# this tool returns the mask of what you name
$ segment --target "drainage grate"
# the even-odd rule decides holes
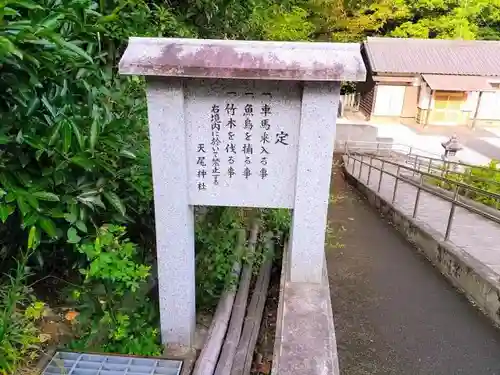
[[[64,352],[57,352],[45,369],[42,375],[179,375],[182,365],[182,361],[161,359],[145,358],[140,358],[117,356]]]

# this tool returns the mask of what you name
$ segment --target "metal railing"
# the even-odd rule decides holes
[[[500,173],[500,169],[496,172],[486,166],[477,165],[445,159],[441,156],[419,148],[399,143],[361,141],[360,141],[343,141],[345,150],[355,150],[362,151],[366,153],[373,152],[378,156],[383,153],[388,153],[388,157],[402,157],[404,162],[408,164],[412,164],[415,169],[426,169],[428,173],[436,172],[440,175],[445,177],[450,173],[457,174],[461,174],[468,177],[468,179],[477,181],[490,182],[495,185],[500,184],[494,181],[472,176],[472,169],[490,172]]]
[[[346,149],[347,161],[347,168],[353,160],[351,173],[354,177],[356,162],[359,162],[358,180],[360,180],[362,174],[363,166],[368,166],[367,185],[370,186],[370,179],[373,169],[379,170],[379,180],[377,186],[377,192],[380,192],[384,174],[393,177],[395,180],[392,193],[392,204],[394,204],[396,199],[398,186],[400,181],[413,186],[417,189],[414,205],[412,217],[416,218],[417,216],[421,192],[424,191],[451,203],[444,239],[449,240],[456,207],[461,207],[475,214],[479,215],[500,225],[500,217],[491,214],[482,209],[472,206],[461,201],[459,192],[467,191],[486,196],[500,202],[500,195],[460,182],[414,168],[385,158],[370,154],[366,155],[358,152],[353,152],[348,148]],[[436,179],[453,187],[453,196],[451,197],[434,189],[424,184],[425,177]],[[418,183],[407,176],[401,176],[401,171],[407,171],[420,176]],[[383,168],[388,165],[392,166],[396,168],[396,174]],[[380,166],[374,165],[374,161],[378,162]]]
[[[449,160],[438,159],[424,156],[420,155],[408,155],[409,159],[411,159],[414,165],[430,165],[431,168],[444,170],[445,174],[447,172],[460,173],[465,174],[467,171],[469,175],[472,169],[485,171],[490,172],[495,174],[500,173],[500,169],[494,170],[487,166],[481,165],[477,165],[460,162]]]
[[[491,186],[500,187],[500,182],[490,178],[485,178],[473,175],[473,171],[481,170],[495,175],[500,173],[500,170],[495,170],[485,166],[476,165],[446,160],[440,160],[423,156],[415,155],[407,155],[407,159],[405,163],[412,165],[414,169],[425,170],[429,173],[447,178],[450,176],[454,177],[453,180],[457,179],[465,183],[466,180],[469,183],[485,183]],[[498,204],[496,206],[498,209]]]

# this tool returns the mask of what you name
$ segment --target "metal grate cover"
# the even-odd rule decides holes
[[[142,358],[108,355],[90,354],[66,352],[57,352],[45,369],[42,375],[179,375],[182,365],[182,361],[150,358]]]

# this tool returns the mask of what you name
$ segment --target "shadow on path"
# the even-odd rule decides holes
[[[336,167],[332,176],[332,190],[334,198],[329,211],[329,222],[334,233],[342,233],[339,242],[345,246],[341,248],[329,245],[327,249],[327,260],[341,371],[343,375],[387,374],[410,375],[424,374],[429,375],[485,375],[500,374],[500,331],[492,326],[489,321],[446,281],[444,277],[393,228],[378,216],[343,179],[340,169]]]

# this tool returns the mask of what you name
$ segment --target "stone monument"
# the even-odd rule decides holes
[[[341,81],[360,81],[365,79],[365,70],[358,44],[271,42],[153,38],[131,38],[120,63],[120,74],[146,76],[149,123],[154,189],[162,341],[168,345],[192,346],[195,326],[195,271],[193,205],[287,208],[294,210],[290,246],[290,279],[297,282],[321,283],[324,264],[324,245],[333,149]]]

